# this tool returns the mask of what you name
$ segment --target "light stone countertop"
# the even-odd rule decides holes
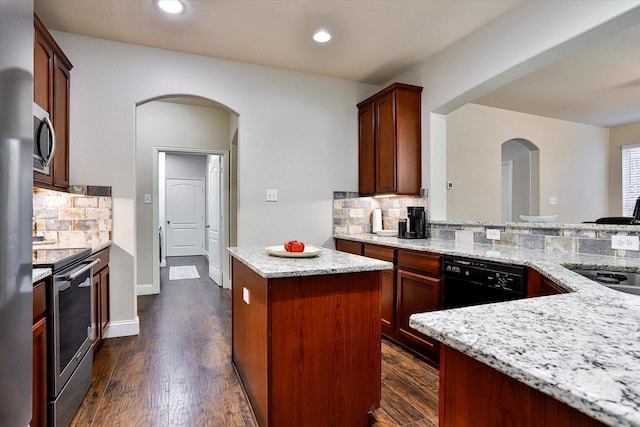
[[[393,264],[389,262],[376,260],[346,253],[324,248],[318,256],[310,258],[286,258],[269,255],[264,246],[254,246],[250,247],[233,247],[227,248],[229,253],[264,278],[280,278],[350,273],[393,269]]]
[[[33,284],[35,284],[40,281],[45,279],[51,275],[52,274],[52,270],[48,268],[33,268],[32,271],[32,276]]]
[[[614,291],[572,272],[564,267],[604,268],[622,271],[640,271],[640,260],[573,253],[554,253],[515,247],[501,247],[432,239],[410,240],[370,235],[333,235],[348,240],[531,266],[571,292],[564,294],[411,315],[410,326],[439,341],[468,355],[609,425],[616,426],[640,426],[640,297]]]

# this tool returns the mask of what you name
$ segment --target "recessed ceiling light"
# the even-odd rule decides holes
[[[331,35],[326,31],[322,30],[316,32],[313,36],[313,38],[316,42],[323,43],[327,42],[331,39]]]
[[[174,14],[182,13],[185,7],[183,3],[179,0],[157,0],[157,4],[159,8],[163,11],[167,13]]]

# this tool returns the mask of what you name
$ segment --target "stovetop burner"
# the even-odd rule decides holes
[[[573,269],[573,271],[612,289],[622,292],[638,295],[640,295],[640,273],[628,272],[617,272],[602,270]]]
[[[51,268],[54,273],[64,268],[90,256],[92,250],[88,248],[69,248],[67,249],[34,249],[32,255],[33,268]]]

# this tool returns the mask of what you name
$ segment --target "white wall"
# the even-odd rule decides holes
[[[448,218],[452,220],[474,220],[499,222],[501,218],[501,144],[509,140],[519,138],[528,140],[539,148],[540,190],[539,215],[558,214],[557,223],[577,223],[608,215],[608,171],[609,129],[542,117],[473,104],[469,104],[447,115],[447,179],[454,182],[454,189],[447,192],[447,205]],[[549,205],[550,196],[557,197],[557,206]]]
[[[238,114],[238,150],[237,193],[238,200],[237,245],[269,245],[293,238],[320,245],[330,242],[332,235],[332,191],[357,189],[357,103],[379,89],[374,86],[138,46],[53,31],[54,36],[74,65],[71,75],[70,171],[71,182],[112,186],[114,197],[113,247],[122,249],[122,261],[114,265],[111,302],[113,322],[136,322],[135,258],[141,256],[140,248],[147,243],[136,239],[136,210],[143,196],[136,181],[143,178],[136,174],[136,105],[163,95],[192,95],[214,100]],[[265,188],[278,188],[279,203],[265,203]]]
[[[446,136],[440,114],[447,114],[508,82],[512,81],[578,50],[597,40],[637,24],[640,17],[640,1],[527,1],[510,10],[487,25],[443,50],[429,59],[405,71],[391,80],[423,86],[422,101],[423,187],[429,187],[430,218],[435,219],[447,219],[446,204],[446,170],[442,165],[446,164]]]
[[[610,129],[609,173],[609,186],[610,190],[609,205],[609,212],[610,216],[622,216],[622,169],[621,146],[640,143],[640,122],[635,123],[616,127]]]

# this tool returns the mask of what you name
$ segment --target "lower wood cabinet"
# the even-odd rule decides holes
[[[566,293],[567,291],[554,283],[554,282],[537,271],[531,268],[527,268],[527,297],[534,297],[552,295]]]
[[[414,329],[409,326],[409,319],[412,314],[437,310],[441,309],[441,279],[398,269],[397,274],[397,333],[406,345],[435,361],[438,360],[439,343]]]
[[[368,413],[380,406],[381,390],[380,295],[379,271],[296,277],[264,278],[234,257],[232,261],[233,284],[232,289],[232,360],[245,389],[259,426],[295,427],[356,426],[368,426]]]
[[[32,329],[33,343],[33,353],[32,366],[33,372],[32,413],[31,427],[43,427],[47,426],[47,333],[46,307],[46,291],[47,281],[42,281],[35,285],[33,289],[33,325]]]
[[[110,319],[110,301],[109,303],[110,293],[109,256],[109,248],[106,248],[93,255],[94,258],[100,258],[100,263],[93,269],[93,287],[94,291],[93,296],[93,322],[95,334],[94,339],[94,345],[97,349],[105,335]]]
[[[381,331],[384,336],[390,339],[437,364],[439,360],[439,343],[432,339],[409,327],[409,319],[412,314],[442,309],[443,305],[442,292],[443,281],[442,276],[442,255],[434,253],[402,249],[389,246],[336,239],[336,249],[346,252],[362,254],[364,256],[394,263],[395,269],[381,272]]]
[[[495,369],[448,346],[442,345],[440,368],[439,414],[440,418],[439,425],[445,427],[472,426],[476,427],[515,426],[599,427],[605,425],[591,417],[543,393],[500,372]]]

